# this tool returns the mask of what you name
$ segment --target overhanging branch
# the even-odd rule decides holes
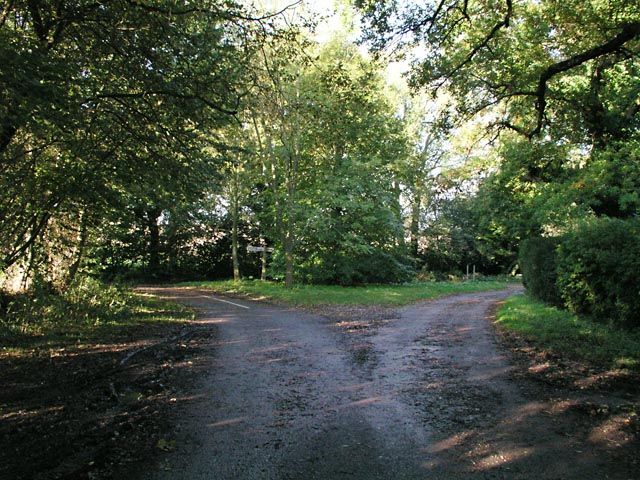
[[[536,125],[531,131],[526,133],[527,138],[531,138],[540,134],[544,121],[545,110],[547,103],[546,96],[548,83],[553,77],[583,64],[588,61],[607,55],[615,53],[621,50],[623,46],[640,35],[640,22],[625,23],[621,28],[620,33],[607,42],[591,49],[549,66],[540,76],[538,82],[536,92],[536,106],[537,114]]]

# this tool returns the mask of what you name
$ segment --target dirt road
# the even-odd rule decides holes
[[[316,315],[261,303],[222,297],[209,292],[167,288],[148,291],[186,303],[200,311],[200,325],[213,330],[209,362],[200,384],[175,402],[176,434],[166,442],[168,451],[157,468],[143,477],[148,480],[211,479],[525,479],[630,479],[640,477],[628,440],[612,415],[595,421],[576,409],[570,396],[513,375],[514,367],[496,341],[489,317],[494,305],[516,290],[450,296],[392,311],[377,311],[372,318],[351,319],[347,314],[338,319],[329,311]]]

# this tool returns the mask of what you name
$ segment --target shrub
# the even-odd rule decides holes
[[[581,224],[564,236],[557,252],[557,284],[562,293],[562,297],[566,306],[574,313],[587,315],[600,322],[629,327],[640,327],[640,282],[638,278],[640,271],[640,219],[627,220],[604,218],[600,218]]]
[[[524,283],[531,295],[540,300],[551,305],[558,306],[562,306],[562,298],[559,290],[556,284],[557,275],[556,268],[556,251],[561,239],[554,237],[534,237],[526,240],[522,242],[519,255],[520,266],[522,273]]]
[[[47,284],[38,285],[25,293],[17,294],[0,310],[0,341],[3,333],[37,336],[54,331],[68,335],[80,329],[97,326],[106,322],[115,322],[127,319],[131,316],[131,293],[117,286],[105,284],[88,277],[81,277],[70,288],[60,292],[53,289],[47,288]]]
[[[299,275],[305,283],[349,286],[371,284],[384,284],[403,283],[413,278],[415,272],[408,259],[399,254],[380,251],[374,251],[369,253],[365,252],[348,256],[339,253],[328,252],[310,257],[300,268]]]

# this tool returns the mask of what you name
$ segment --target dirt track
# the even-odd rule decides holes
[[[175,402],[176,435],[167,440],[167,452],[156,469],[147,473],[144,479],[451,479],[474,478],[599,479],[638,479],[638,446],[613,412],[584,412],[576,406],[586,404],[570,392],[562,392],[513,374],[516,369],[497,342],[489,317],[494,305],[515,292],[510,291],[457,295],[400,309],[372,312],[373,317],[356,319],[328,310],[315,315],[256,302],[226,298],[201,291],[165,288],[148,291],[191,305],[201,312],[199,323],[215,331],[209,350],[210,360],[203,373],[201,383]]]

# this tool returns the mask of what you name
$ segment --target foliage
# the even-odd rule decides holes
[[[413,84],[436,89],[446,87],[455,97],[458,111],[464,114],[488,110],[495,114],[493,125],[515,131],[529,138],[538,137],[550,124],[571,134],[573,128],[572,140],[593,134],[602,139],[609,135],[617,136],[635,102],[637,95],[637,81],[635,57],[640,46],[640,9],[636,2],[591,0],[587,1],[489,1],[447,0],[436,2],[399,2],[383,0],[355,0],[364,15],[366,39],[378,50],[392,44],[428,47],[414,64]]]
[[[246,177],[255,183],[252,190],[255,194],[249,207],[255,211],[254,224],[259,225],[259,237],[272,239],[276,251],[271,266],[271,277],[283,277],[289,286],[295,281],[348,284],[404,280],[408,270],[402,247],[398,246],[403,236],[398,193],[394,180],[393,163],[403,156],[405,143],[401,125],[384,96],[382,80],[376,72],[379,65],[363,58],[352,44],[338,38],[322,47],[295,36],[291,41],[265,45],[263,57],[257,58],[258,85],[247,106],[248,136],[242,148],[255,153],[255,160],[245,165],[256,173]],[[314,62],[300,51],[301,47],[314,52]]]
[[[633,136],[630,136],[623,141],[612,142],[593,153],[582,169],[578,171],[563,189],[570,198],[584,209],[594,213],[599,216],[607,216],[617,218],[628,218],[636,216],[640,213],[640,136],[637,131]]]
[[[411,265],[405,257],[397,256],[384,252],[371,251],[359,254],[351,253],[348,257],[338,253],[326,251],[318,255],[312,255],[300,266],[300,274],[305,283],[337,285],[345,286],[382,283],[389,284],[402,283],[411,279],[415,273]]]
[[[528,291],[532,296],[541,300],[551,305],[560,306],[563,304],[560,292],[557,285],[557,268],[556,261],[557,255],[556,251],[560,243],[560,239],[556,237],[533,237],[522,242],[520,250],[519,260],[523,278],[523,282]]]
[[[409,283],[402,285],[372,285],[353,287],[313,285],[297,285],[292,288],[287,288],[281,283],[269,282],[247,281],[237,282],[227,281],[225,282],[209,282],[187,283],[183,285],[199,288],[205,288],[224,293],[247,295],[253,298],[286,303],[291,305],[310,306],[319,306],[328,304],[361,305],[404,305],[409,303],[428,299],[443,295],[458,293],[465,293],[504,289],[506,285],[505,281],[449,282]]]
[[[187,320],[191,318],[191,313],[185,308],[155,299],[136,295],[128,289],[112,284],[105,284],[85,276],[81,282],[74,283],[72,287],[60,293],[39,289],[23,294],[11,295],[5,294],[0,301],[0,338],[4,346],[32,346],[36,345],[98,342],[150,322],[169,322]]]
[[[629,219],[638,213],[638,130],[640,119],[637,97],[640,90],[637,55],[640,50],[640,8],[633,2],[591,0],[585,2],[525,1],[521,2],[448,0],[432,3],[355,0],[364,17],[364,38],[377,52],[391,45],[403,53],[419,52],[413,63],[413,87],[450,94],[454,119],[464,122],[470,118],[485,125],[499,147],[500,164],[479,181],[477,193],[455,207],[435,231],[444,233],[451,245],[453,238],[465,238],[465,249],[484,263],[503,266],[515,257],[520,240],[543,235],[562,236],[574,223],[595,215]],[[464,237],[455,234],[459,219],[473,219]],[[461,249],[449,248],[455,254],[439,258],[460,258]]]
[[[99,236],[105,220],[130,207],[146,209],[147,222],[166,206],[198,194],[200,183],[209,173],[209,164],[202,152],[202,134],[229,122],[237,108],[245,55],[252,49],[248,43],[241,48],[240,38],[249,42],[253,37],[242,9],[232,2],[200,2],[198,8],[180,0],[94,3],[53,1],[7,2],[0,21],[1,102],[0,121],[0,267],[3,273],[26,262],[26,273],[47,277],[46,267],[63,254],[72,258],[67,272],[60,263],[57,273],[63,284],[70,284],[89,242]]]
[[[498,312],[496,323],[502,328],[524,337],[541,350],[570,359],[591,362],[607,370],[619,368],[629,368],[640,372],[640,336],[637,332],[633,333],[597,323],[575,316],[566,311],[545,305],[526,295],[522,295],[509,298]]]
[[[628,220],[600,218],[579,225],[564,236],[558,251],[557,263],[558,273],[557,283],[565,303],[572,312],[589,316],[602,323],[630,327],[640,327],[640,284],[637,273],[640,268],[640,222],[637,218]]]

